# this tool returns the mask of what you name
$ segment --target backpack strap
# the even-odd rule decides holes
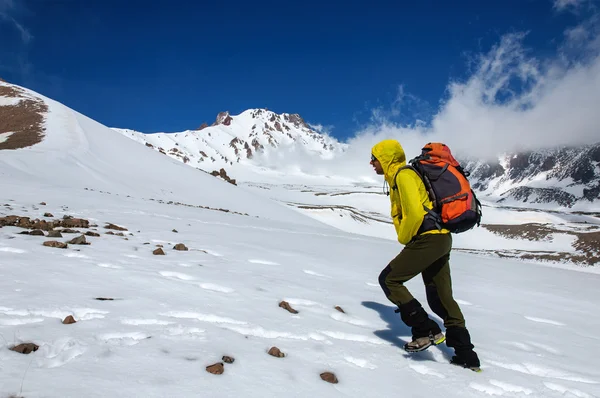
[[[390,188],[393,190],[398,190],[397,181],[396,181],[398,173],[401,171],[405,169],[411,169],[416,172],[419,177],[421,177],[417,170],[411,165],[407,165],[400,167],[398,170],[395,174],[393,180],[393,186]]]
[[[394,176],[393,184],[395,184],[390,188],[393,190],[398,190],[397,182],[396,179],[399,172],[405,169],[412,169],[417,175],[421,180],[424,184],[427,192],[430,188],[428,186],[428,182],[424,179],[420,172],[411,164],[402,167],[398,169]],[[441,224],[442,220],[440,215],[431,209],[424,205],[422,206],[427,213],[424,218],[431,221],[439,231],[442,229]]]

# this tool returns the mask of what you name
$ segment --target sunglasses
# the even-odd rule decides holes
[[[377,159],[372,153],[371,155],[371,160],[372,162],[377,161]]]

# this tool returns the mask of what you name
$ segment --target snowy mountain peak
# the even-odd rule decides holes
[[[540,204],[557,204],[563,207],[574,208],[577,203],[582,204],[591,203],[600,199],[600,143],[574,147],[562,147],[532,151],[505,154],[501,156],[494,162],[485,162],[474,160],[466,162],[466,168],[470,170],[474,188],[486,194],[497,198],[499,202],[524,202]]]
[[[213,126],[220,125],[224,125],[229,126],[232,120],[231,115],[230,117],[229,112],[220,112],[217,116],[216,120],[213,124]]]
[[[198,168],[213,169],[251,160],[256,163],[255,154],[288,146],[298,146],[306,151],[324,158],[330,158],[333,154],[344,150],[344,145],[333,138],[318,132],[311,128],[299,114],[277,113],[264,109],[249,109],[237,115],[231,115],[228,111],[220,112],[211,126],[203,123],[198,129],[175,133],[160,133],[146,134],[132,130],[114,128],[120,133],[162,153]]]

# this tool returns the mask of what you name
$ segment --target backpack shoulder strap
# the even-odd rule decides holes
[[[397,172],[395,173],[393,181],[394,185],[390,188],[393,190],[398,190],[397,181],[396,183],[397,176],[400,172],[401,171],[405,169],[410,169],[414,171],[420,178],[422,178],[420,174],[416,168],[410,164],[408,164],[404,166],[399,168]]]

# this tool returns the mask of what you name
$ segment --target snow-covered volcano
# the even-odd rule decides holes
[[[159,133],[147,134],[127,129],[113,128],[118,132],[172,157],[179,159],[187,164],[204,169],[226,167],[255,157],[256,153],[262,153],[282,147],[296,146],[311,154],[328,160],[344,150],[344,145],[333,138],[314,130],[297,114],[278,114],[265,109],[251,109],[233,116],[226,112],[220,113],[212,125],[203,124],[198,129],[175,133]]]
[[[451,261],[454,290],[482,362],[482,374],[448,365],[452,352],[445,344],[411,356],[400,349],[411,336],[378,285],[378,274],[401,248],[396,241],[349,231],[357,225],[392,230],[384,214],[387,198],[366,184],[357,193],[343,187],[265,184],[235,186],[139,144],[48,98],[15,86],[0,84],[10,88],[0,94],[3,115],[24,112],[39,123],[15,123],[16,117],[0,119],[0,133],[12,147],[0,151],[0,396],[45,397],[191,397],[340,396],[354,397],[407,396],[482,397],[486,396],[591,397],[600,395],[597,336],[600,275],[595,268],[556,264],[564,269],[510,259],[492,258],[456,251]],[[511,244],[527,245],[532,250],[568,247],[575,235],[546,235],[541,241],[513,240],[478,229],[461,236],[464,242],[483,247],[512,250]],[[520,226],[531,219],[557,225],[566,220],[559,215],[489,207],[487,220]],[[371,213],[361,212],[352,225],[337,210],[302,208],[309,199],[326,201],[332,207],[361,202]],[[426,296],[419,277],[406,284],[426,307]],[[335,228],[318,221],[326,219],[321,210],[333,215]],[[569,232],[584,233],[573,223],[561,226]],[[596,218],[586,215],[590,228]],[[275,346],[285,354],[273,356]],[[62,323],[71,315],[75,323]]]

